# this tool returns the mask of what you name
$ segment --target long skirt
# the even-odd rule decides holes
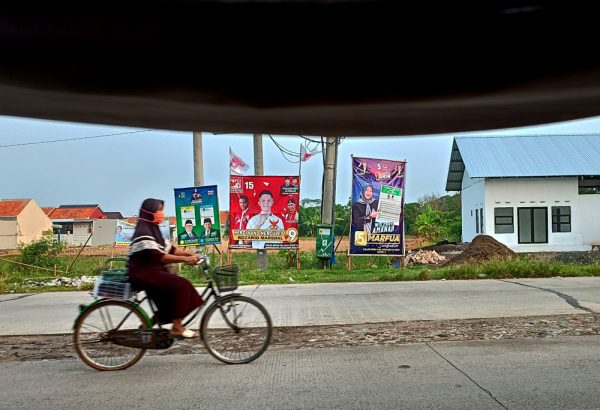
[[[156,269],[148,270],[138,273],[134,268],[133,273],[130,269],[130,280],[134,289],[140,290],[144,290],[157,307],[157,317],[162,324],[169,323],[176,319],[182,319],[203,303],[202,298],[189,280],[170,272],[166,268],[162,266]]]

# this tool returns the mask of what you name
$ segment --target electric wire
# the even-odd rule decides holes
[[[0,148],[10,148],[14,147],[36,145],[63,142],[81,140],[94,139],[125,135],[140,133],[155,131],[158,131],[155,129],[146,129],[144,130],[140,130],[118,133],[97,135],[95,136],[80,137],[72,138],[51,140],[22,143],[2,145],[0,145]]]

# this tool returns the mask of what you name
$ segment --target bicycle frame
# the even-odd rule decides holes
[[[209,279],[206,286],[203,290],[201,294],[204,303],[196,309],[191,317],[184,322],[184,326],[186,327],[195,320],[203,308],[209,306],[208,301],[213,297],[220,308],[223,318],[230,327],[237,330],[238,326],[230,322],[226,315],[223,314],[220,302],[221,298],[220,294],[214,285],[212,279]],[[146,325],[151,329],[154,324],[151,318],[141,306],[144,301],[148,300],[152,314],[156,315],[157,309],[153,301],[147,295],[140,300],[137,299],[125,301],[124,302],[129,304],[136,310],[140,312],[146,321]],[[104,298],[95,301],[88,305],[80,305],[80,311],[73,324],[73,328],[82,314],[90,308],[98,304],[110,299]],[[122,318],[120,322],[113,330],[118,330],[134,311],[131,311]],[[159,328],[163,328],[159,322]]]

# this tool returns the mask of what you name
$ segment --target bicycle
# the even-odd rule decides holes
[[[95,286],[94,295],[100,298],[89,304],[80,306],[80,311],[73,325],[75,350],[82,361],[93,368],[105,371],[126,369],[139,361],[148,349],[166,349],[172,346],[176,338],[166,328],[150,319],[156,315],[156,308],[152,300],[146,295],[140,300],[136,292],[129,292],[130,285],[124,270],[105,270]],[[272,321],[265,307],[252,298],[233,292],[238,288],[239,269],[236,265],[218,267],[210,271],[209,256],[202,256],[199,262],[206,281],[206,286],[201,294],[205,303],[196,309],[192,316],[183,323],[187,327],[200,313],[200,337],[209,353],[218,360],[228,364],[239,364],[252,362],[265,352],[272,338]],[[147,300],[149,304],[152,317],[141,306]],[[112,258],[107,261],[127,261],[123,258]]]

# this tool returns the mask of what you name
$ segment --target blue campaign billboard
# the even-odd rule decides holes
[[[175,202],[177,226],[177,244],[181,246],[191,246],[221,244],[217,185],[199,187],[183,188],[175,188]]]
[[[352,157],[352,198],[350,245],[349,254],[354,255],[391,255],[400,256],[404,254],[404,225],[403,214],[405,187],[405,178],[406,162],[380,159]]]

